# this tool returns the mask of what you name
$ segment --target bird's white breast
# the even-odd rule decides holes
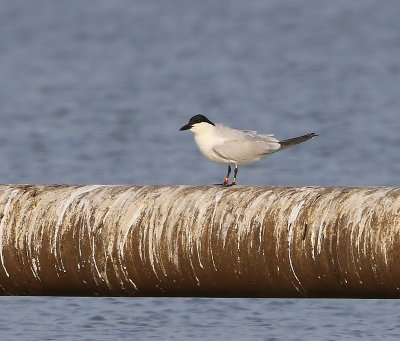
[[[229,161],[223,158],[214,151],[214,146],[224,142],[224,139],[216,135],[214,131],[210,130],[196,134],[194,136],[195,141],[202,155],[214,162],[223,163],[229,163]]]

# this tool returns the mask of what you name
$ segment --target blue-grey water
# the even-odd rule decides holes
[[[202,158],[195,147],[191,133],[177,131],[192,115],[201,112],[214,121],[274,134],[281,139],[316,131],[319,137],[291,150],[276,154],[254,166],[240,168],[238,180],[240,185],[399,185],[400,168],[400,2],[396,0],[378,1],[236,0],[224,1],[142,0],[59,0],[0,0],[0,183],[211,184],[222,180],[227,169]],[[380,338],[397,340],[400,335],[398,301],[387,300],[197,299],[0,297],[0,340],[128,340],[155,337],[162,339],[263,340],[290,340]]]

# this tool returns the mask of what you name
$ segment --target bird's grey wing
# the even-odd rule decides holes
[[[259,160],[269,154],[277,151],[280,147],[279,141],[272,136],[262,135],[257,138],[253,135],[248,138],[233,140],[227,140],[213,147],[214,152],[226,160],[232,162],[236,162],[239,164],[243,164],[253,162]]]

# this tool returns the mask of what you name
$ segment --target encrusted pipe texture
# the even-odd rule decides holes
[[[0,295],[165,296],[249,297],[317,297],[400,298],[400,188],[282,187],[163,186],[57,185],[0,185]]]

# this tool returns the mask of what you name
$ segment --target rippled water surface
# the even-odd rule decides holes
[[[375,339],[379,337],[390,340],[398,339],[400,324],[400,313],[395,309],[396,301],[386,300],[335,300],[235,299],[121,298],[31,298],[15,297],[2,299],[2,307],[8,309],[7,317],[0,320],[0,327],[2,334],[22,340],[32,340],[33,335],[42,340],[63,339],[96,340],[127,340],[153,338],[180,340],[192,339],[233,340],[279,340],[358,339]]]
[[[213,164],[199,156],[190,133],[177,131],[195,113],[202,112],[212,120],[245,129],[256,129],[283,139],[314,131],[321,136],[300,146],[273,156],[253,166],[240,168],[239,184],[304,185],[397,185],[400,171],[400,2],[393,0],[381,2],[371,0],[318,2],[304,0],[206,1],[50,0],[0,0],[0,143],[0,177],[2,183],[57,183],[208,184],[221,181],[226,171],[224,166]],[[155,336],[164,339],[303,339],[398,338],[400,321],[396,300],[328,300],[87,298],[1,297],[0,339],[32,340],[77,339],[88,340],[141,339]]]

